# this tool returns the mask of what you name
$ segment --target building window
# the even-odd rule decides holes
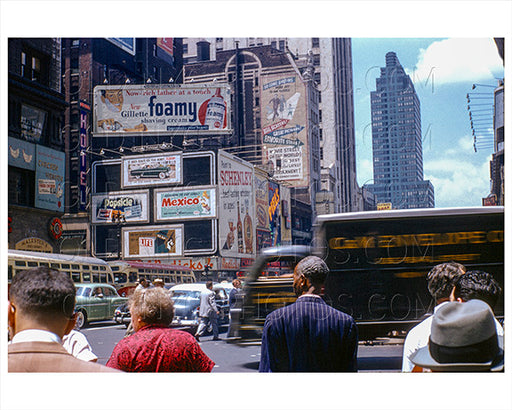
[[[319,38],[312,38],[312,47],[319,47]]]
[[[285,41],[283,40],[279,40],[279,50],[284,51],[285,47]]]
[[[34,206],[34,200],[35,172],[14,167],[9,167],[8,174],[8,202],[13,205]]]
[[[186,43],[185,42],[182,46],[183,50],[183,54],[189,53],[188,52],[188,44]]]

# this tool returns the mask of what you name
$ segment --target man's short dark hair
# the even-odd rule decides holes
[[[213,282],[211,281],[207,281],[206,284],[206,288],[208,289],[212,289],[213,285]]]
[[[459,263],[453,262],[439,264],[433,267],[427,275],[428,289],[432,297],[437,300],[449,297],[457,280],[465,273],[465,267]]]
[[[38,316],[61,315],[67,318],[71,318],[73,314],[75,303],[76,290],[73,282],[68,275],[57,270],[46,267],[38,267],[31,269],[22,271],[17,273],[12,280],[9,292],[9,298],[16,307],[25,313]]]
[[[461,276],[455,285],[454,295],[456,298],[460,298],[465,302],[472,299],[478,299],[484,301],[493,309],[495,307],[502,290],[499,284],[492,275],[486,272],[477,270],[473,271],[468,271],[465,275]]]
[[[329,269],[325,261],[320,258],[316,256],[309,256],[299,261],[295,268],[297,273],[303,275],[305,278],[309,279],[312,284],[322,284],[325,282]]]

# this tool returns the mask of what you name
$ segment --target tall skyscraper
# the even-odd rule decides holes
[[[372,136],[373,144],[373,162],[374,184],[367,186],[370,191],[374,193],[377,204],[389,204],[395,209],[427,208],[434,207],[434,190],[430,180],[424,180],[423,166],[420,103],[411,79],[405,72],[394,52],[388,52],[386,56],[386,66],[382,68],[380,77],[376,79],[376,90],[371,92]]]

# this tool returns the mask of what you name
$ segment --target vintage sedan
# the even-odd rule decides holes
[[[93,284],[75,284],[76,290],[76,303],[75,310],[77,314],[77,328],[84,328],[89,322],[113,319],[116,308],[126,303],[128,299],[119,295],[114,287],[107,284],[95,283]]]

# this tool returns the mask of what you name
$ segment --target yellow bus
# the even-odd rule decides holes
[[[29,269],[40,266],[46,266],[67,273],[75,283],[106,283],[114,285],[114,278],[110,266],[103,260],[97,258],[65,254],[47,253],[16,250],[8,249],[8,282],[10,283],[15,274],[20,271]]]
[[[193,271],[190,267],[160,263],[135,261],[120,260],[108,262],[113,273],[115,285],[120,295],[123,296],[129,295],[137,285],[138,281],[143,278],[151,282],[157,279],[162,279],[165,285],[171,285],[185,283],[192,283],[196,282],[195,276]]]

